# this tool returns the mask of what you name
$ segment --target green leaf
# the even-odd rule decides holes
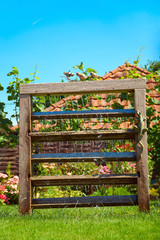
[[[4,89],[0,83],[0,91],[2,91]]]
[[[157,70],[156,72],[159,77],[160,75],[160,70]]]
[[[36,105],[38,108],[39,109],[42,111],[44,110],[45,106],[42,104],[37,103]]]
[[[113,108],[114,109],[125,109],[123,108],[125,107],[120,104],[116,102],[115,102],[111,105]]]
[[[83,70],[84,65],[82,61],[80,65],[73,66],[73,68]]]
[[[151,90],[150,89],[146,89],[146,93],[151,93]]]
[[[86,68],[87,72],[90,72],[88,73],[92,72],[97,73],[97,71],[91,68],[87,68],[87,70]]]
[[[96,94],[93,94],[93,97],[99,100],[103,99],[102,98],[102,97]]]
[[[10,72],[6,75],[9,76],[13,75],[13,72]]]
[[[17,68],[13,66],[12,69],[15,70],[19,70]]]
[[[106,99],[106,102],[109,102],[115,98],[115,95],[108,95]]]
[[[159,94],[160,92],[160,85],[156,85],[154,88]]]
[[[10,101],[14,99],[14,97],[12,96],[8,96],[8,100]]]
[[[40,80],[39,77],[35,76],[35,79]]]

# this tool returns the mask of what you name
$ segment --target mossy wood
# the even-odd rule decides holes
[[[141,111],[144,117],[146,113],[145,96],[145,78],[140,79],[128,79],[86,82],[62,83],[34,84],[22,84],[20,87],[20,126],[19,161],[20,159],[19,170],[20,175],[19,196],[19,210],[21,214],[25,214],[36,208],[47,208],[51,207],[55,208],[72,207],[111,206],[116,206],[139,205],[140,211],[149,211],[148,173],[147,156],[147,136],[146,132],[141,138],[141,141],[144,147],[143,150],[139,145],[137,134],[132,130],[90,130],[77,132],[73,131],[61,132],[31,132],[31,121],[37,119],[46,119],[77,118],[101,116],[101,114],[106,117],[136,117],[137,110]],[[133,90],[135,101],[135,109],[120,111],[119,109],[112,111],[103,111],[97,113],[93,111],[84,112],[80,111],[70,111],[54,113],[32,113],[32,108],[31,97],[38,95],[58,95],[75,94],[102,93],[127,92]],[[58,162],[65,161],[74,162],[82,161],[87,162],[95,161],[99,161],[103,160],[108,161],[136,161],[137,165],[137,174],[106,175],[86,176],[79,175],[73,176],[32,176],[31,165],[40,162]],[[78,154],[72,153],[71,155],[67,154],[53,154],[49,155],[45,154],[31,154],[31,142],[58,141],[94,140],[115,139],[135,139],[136,143],[136,152],[126,153],[86,153]],[[138,187],[138,196],[117,196],[68,198],[42,199],[35,199],[32,195],[33,189],[37,186],[68,185],[90,185],[94,184],[99,185],[107,184],[111,185],[124,184],[136,184]]]

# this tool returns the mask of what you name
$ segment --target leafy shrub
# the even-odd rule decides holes
[[[131,192],[129,192],[128,186],[114,187],[110,187],[112,186],[107,187],[101,186],[98,190],[93,193],[92,196],[105,196],[120,195],[131,195]]]
[[[45,188],[39,187],[39,194],[38,194],[40,198],[47,197],[45,198],[50,198],[67,197],[79,197],[83,196],[83,195],[82,191],[78,190],[73,190],[71,186],[66,186],[62,187],[58,186],[52,186],[54,187]]]

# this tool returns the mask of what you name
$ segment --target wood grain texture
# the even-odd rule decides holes
[[[36,199],[32,199],[31,207],[34,209],[41,208],[60,208],[69,207],[67,208],[76,207],[93,207],[100,206],[98,207],[109,206],[133,206],[138,204],[138,199],[136,195],[125,195],[123,196],[104,196],[84,197],[74,197],[54,198],[48,198]]]
[[[134,109],[108,109],[104,110],[91,110],[73,111],[66,111],[48,112],[33,112],[32,115],[32,120],[33,120],[39,119],[37,120],[45,119],[62,119],[87,118],[100,118],[119,117],[133,117],[135,116],[135,112]]]
[[[32,140],[32,142],[41,142],[64,141],[73,141],[98,140],[102,140],[121,139],[134,139],[135,137],[135,131],[130,129],[126,129],[128,130],[93,130],[79,131],[75,131],[47,132],[33,132],[28,135],[31,136]]]
[[[76,175],[70,176],[66,175],[60,176],[35,176],[30,178],[32,186],[57,186],[76,185],[96,185],[107,184],[111,185],[116,184],[137,184],[137,180],[138,176],[137,174],[121,174],[117,175]]]
[[[58,153],[40,154],[33,154],[31,159],[32,163],[49,162],[94,162],[98,163],[96,162],[118,161],[132,161],[130,162],[136,161],[136,153],[134,152],[118,152],[120,153],[112,152],[90,152],[88,153]]]
[[[31,139],[28,134],[31,130],[31,99],[30,95],[22,95],[24,96],[20,96],[20,112],[19,133],[19,176],[20,180],[19,185],[19,210],[21,214],[24,214],[30,212],[31,208],[31,191],[30,178],[29,180],[31,173]]]
[[[137,79],[126,79],[99,81],[84,81],[65,83],[52,83],[32,84],[21,84],[20,87],[20,94],[30,94],[35,96],[38,95],[47,95],[49,94],[54,95],[75,94],[99,93],[104,93],[111,92],[109,93],[116,92],[120,92],[133,91],[135,88],[140,89],[145,88],[146,84],[146,82],[144,78],[141,78]]]
[[[140,176],[138,179],[138,200],[139,210],[142,211],[149,211],[150,207],[149,198],[149,188],[148,169],[148,163],[147,144],[147,133],[145,132],[141,140],[142,143],[144,147],[143,151],[142,152],[142,148],[139,144],[137,140],[137,135],[135,140],[136,144],[137,165],[137,172],[138,172]],[[144,89],[136,89],[135,92],[135,111],[139,110],[142,114],[143,117],[146,118],[146,90]],[[146,128],[146,120],[144,123],[144,124]]]

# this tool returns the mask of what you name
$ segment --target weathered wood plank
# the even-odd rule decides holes
[[[0,166],[8,166],[8,165],[10,162],[11,166],[19,166],[18,162],[13,162],[15,161],[12,162],[8,161],[8,162],[6,161],[0,161]]]
[[[49,162],[77,162],[81,161],[86,162],[91,162],[110,161],[136,161],[136,153],[134,152],[117,152],[119,153],[113,152],[91,152],[87,153],[58,153],[40,154],[33,154],[31,159],[32,163]]]
[[[31,139],[28,135],[28,132],[32,131],[31,130],[31,99],[30,95],[21,95],[20,98],[20,111],[19,132],[19,175],[20,179],[19,186],[19,210],[21,214],[24,214],[31,211],[31,189],[30,180],[29,178],[31,174],[31,146]]]
[[[144,78],[141,78],[137,79],[125,79],[101,81],[84,81],[65,83],[51,83],[31,84],[21,84],[20,87],[20,94],[30,94],[35,96],[36,95],[46,95],[50,94],[54,95],[75,94],[99,93],[114,92],[121,92],[132,91],[136,88],[137,89],[141,89],[145,88],[146,84],[146,82]]]
[[[34,209],[39,208],[62,208],[66,207],[70,208],[73,207],[93,207],[100,206],[98,207],[109,206],[133,206],[138,204],[138,199],[136,195],[125,195],[123,196],[107,196],[81,197],[75,197],[55,198],[48,198],[36,199],[32,199],[31,207]]]
[[[0,161],[9,161],[7,162],[12,161],[13,161],[17,159],[17,156],[12,157],[14,156],[11,157],[9,156],[7,157],[0,157]]]
[[[147,133],[145,132],[141,138],[140,142],[141,142],[144,147],[141,146],[138,141],[138,137],[136,134],[136,140],[135,138],[136,145],[137,165],[137,172],[139,173],[140,177],[138,180],[138,203],[140,211],[149,211],[150,207],[149,198],[149,188],[148,169],[148,163],[147,144]],[[142,114],[142,118],[146,118],[146,90],[144,89],[136,89],[135,92],[135,111],[139,110]],[[144,121],[144,126],[146,129],[146,121]]]
[[[32,139],[32,142],[43,142],[48,141],[46,142],[59,141],[73,141],[92,140],[102,140],[121,139],[134,139],[135,137],[135,131],[130,129],[126,129],[128,130],[94,130],[78,131],[74,131],[48,132],[35,132],[29,133],[29,137],[30,135]]]
[[[111,184],[109,185],[116,184],[137,184],[137,180],[138,176],[137,174],[121,174],[119,175],[92,175],[94,176],[86,175],[76,175],[70,176],[66,175],[62,176],[35,176],[30,178],[32,186],[56,186],[75,185],[92,185]]]
[[[1,171],[6,170],[7,166],[0,165],[0,171],[3,170]],[[13,170],[17,170],[18,168],[18,166],[11,166],[10,170],[13,171]]]
[[[14,149],[7,147],[3,147],[5,148],[0,148],[0,153],[10,153],[11,152],[12,153],[16,153],[18,151],[18,147],[12,148]]]
[[[34,120],[39,119],[37,120],[44,119],[65,119],[84,118],[100,118],[119,117],[133,117],[135,116],[135,112],[134,109],[108,109],[104,110],[91,110],[73,111],[66,111],[48,112],[33,112],[32,115],[32,120]]]

